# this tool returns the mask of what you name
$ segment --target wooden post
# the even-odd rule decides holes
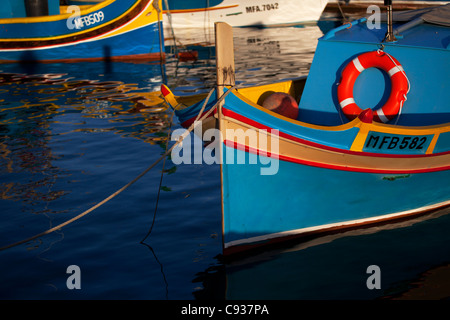
[[[215,22],[215,35],[216,57],[216,83],[217,99],[223,95],[225,86],[235,86],[234,51],[232,27],[224,22]],[[226,129],[222,114],[222,108],[224,101],[222,101],[217,107],[217,121],[216,126],[221,132],[221,141],[219,141],[220,170],[221,188],[222,223],[222,245],[224,249],[224,209],[223,205],[224,201],[223,178],[223,163],[224,153],[223,136]]]
[[[232,27],[226,23],[222,22],[215,22],[215,35],[216,57],[216,75],[217,97],[218,99],[224,92],[224,86],[234,86],[235,84],[234,50],[233,39],[233,34]],[[220,115],[222,104],[217,107]]]

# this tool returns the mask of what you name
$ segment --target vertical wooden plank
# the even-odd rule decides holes
[[[234,50],[233,39],[233,34],[232,27],[226,23],[222,22],[215,22],[215,34],[216,56],[216,79],[217,93],[219,98],[223,94],[223,90],[224,86],[234,86],[235,84]]]
[[[223,95],[225,86],[235,86],[234,49],[232,27],[224,22],[215,22],[216,66],[216,83],[217,99]],[[226,129],[223,122],[222,112],[223,100],[217,107],[217,112],[216,116],[218,120],[217,126],[221,132],[221,140],[219,143],[220,171],[221,187],[222,235],[222,247],[224,250],[224,205],[223,166],[223,142],[224,133]]]

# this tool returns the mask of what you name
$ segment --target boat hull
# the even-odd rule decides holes
[[[308,0],[294,1],[280,0],[271,2],[258,0],[233,1],[227,0],[221,1],[211,1],[210,7],[204,7],[205,2],[199,2],[197,6],[194,0],[188,3],[185,1],[169,1],[169,10],[165,9],[164,20],[165,26],[170,26],[168,14],[170,12],[172,28],[210,28],[214,27],[214,22],[218,21],[222,21],[234,27],[262,26],[266,26],[276,27],[315,22],[319,19],[328,1],[326,0]]]
[[[297,97],[304,88],[305,77],[294,80],[259,86],[236,89],[228,93],[221,110],[202,121],[219,118],[220,137],[214,137],[220,142],[214,153],[219,155],[221,170],[222,202],[223,254],[228,256],[276,243],[328,233],[409,218],[431,212],[450,205],[450,124],[412,127],[384,124],[373,121],[373,112],[364,113],[352,121],[338,126],[325,126],[315,125],[288,118],[261,107],[258,103],[269,92],[285,92]],[[209,102],[199,101],[175,112],[185,128],[192,124],[203,105],[209,111],[217,102],[211,97]],[[166,95],[165,100],[173,106],[183,106],[183,100],[179,97],[171,102]],[[201,136],[206,142],[205,135],[204,129]]]
[[[274,243],[328,232],[380,223],[426,213],[450,205],[450,155],[449,148],[450,126],[446,125],[422,127],[402,127],[381,124],[362,118],[334,128],[311,125],[288,119],[256,105],[237,92],[233,92],[226,97],[221,113],[220,128],[223,139],[221,154],[223,225],[223,255],[230,255]],[[374,137],[390,137],[378,140],[376,146]],[[406,145],[406,141],[415,143]],[[416,143],[422,139],[423,144]]]
[[[80,18],[84,23],[75,23],[74,16],[68,13],[55,16],[3,19],[8,27],[3,29],[0,40],[0,62],[74,62],[81,61],[142,59],[157,60],[164,58],[163,50],[164,46],[162,34],[162,15],[156,11],[153,5],[153,1],[134,1],[128,0],[128,2],[113,1],[106,5],[100,4],[81,12]],[[87,21],[91,21],[88,26]]]
[[[344,229],[408,217],[420,214],[450,205],[448,197],[450,193],[450,170],[415,174],[405,173],[388,174],[340,170],[280,160],[277,173],[273,175],[261,175],[262,164],[223,164],[223,196],[224,254],[228,255],[275,242]],[[231,153],[237,157],[248,157],[249,151],[239,150],[234,146],[224,145],[224,157]],[[259,163],[268,163],[269,159],[261,158]]]
[[[398,43],[387,43],[380,47],[386,34],[384,29],[372,31],[364,18],[332,30],[319,40],[308,79],[296,79],[252,87],[234,88],[234,66],[229,49],[232,45],[231,27],[218,24],[216,29],[217,57],[217,95],[222,99],[185,105],[168,90],[163,93],[166,100],[176,111],[181,123],[186,127],[203,105],[207,111],[214,107],[219,131],[213,138],[220,149],[206,154],[218,154],[221,170],[223,254],[227,256],[270,244],[330,232],[407,218],[450,206],[450,124],[448,116],[448,92],[443,85],[448,80],[447,63],[448,59],[447,22],[437,25],[435,17],[447,16],[450,9],[449,5],[425,10],[419,20],[414,13],[399,14],[395,20],[412,22],[401,26]],[[265,100],[274,93],[288,94],[299,102],[297,119],[282,111],[286,105],[281,101],[279,114],[264,107]],[[340,101],[336,94],[338,86],[346,80],[342,70],[351,63],[356,72],[366,74],[351,89],[358,97]],[[383,75],[378,68],[364,67],[358,58],[367,52],[380,58],[385,55],[396,65]],[[401,107],[390,122],[385,123],[381,116],[390,91]],[[352,117],[345,117],[340,110],[357,101],[361,107]],[[408,86],[400,89],[391,78],[400,71],[407,78]],[[207,141],[212,136],[210,131],[203,139]],[[434,24],[422,24],[427,18]],[[398,57],[403,62],[395,62],[393,56]],[[379,73],[370,74],[365,69]]]

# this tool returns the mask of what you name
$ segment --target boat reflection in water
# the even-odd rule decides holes
[[[450,209],[444,209],[421,217],[374,227],[337,233],[305,241],[281,245],[257,252],[238,260],[226,262],[220,266],[211,268],[198,275],[192,282],[202,284],[193,294],[195,298],[201,300],[218,299],[241,300],[251,299],[258,300],[266,300],[375,299],[447,299],[450,291],[449,275],[450,271],[450,264],[435,265],[437,260],[448,261],[448,244],[450,236],[445,227],[450,221]],[[372,282],[370,278],[374,273],[368,267],[375,266],[379,268],[379,288],[370,289]]]
[[[164,150],[170,124],[170,115],[158,95],[150,95],[147,91],[161,83],[161,67],[157,64],[139,65],[124,63],[116,63],[114,77],[121,72],[130,72],[135,68],[141,71],[145,68],[154,78],[142,78],[141,83],[128,83],[110,79],[104,62],[90,62],[90,72],[79,68],[79,64],[13,64],[3,65],[0,80],[3,89],[0,93],[1,106],[0,111],[0,162],[1,166],[0,197],[4,205],[2,215],[6,230],[10,223],[10,230],[17,230],[17,222],[25,226],[29,233],[54,225],[67,218],[71,211],[76,211],[80,203],[85,203],[86,192],[80,192],[78,200],[72,200],[81,184],[88,185],[93,173],[103,172],[97,165],[108,162],[102,155],[97,158],[86,156],[84,149],[99,143],[94,137],[91,141],[86,134],[94,135],[114,133],[121,137],[143,141]],[[5,231],[3,243],[10,242],[17,237]],[[47,243],[47,237],[31,242],[31,247]],[[64,236],[59,232],[56,241],[60,241]],[[42,227],[43,218],[49,222]],[[80,164],[81,158],[86,163]]]

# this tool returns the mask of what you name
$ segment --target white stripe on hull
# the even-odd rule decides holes
[[[338,227],[343,227],[368,223],[392,219],[397,218],[408,215],[417,214],[445,207],[450,205],[450,200],[444,202],[419,208],[391,214],[388,214],[371,218],[360,219],[337,223],[323,225],[292,230],[270,234],[259,236],[227,242],[224,244],[224,248],[229,248],[234,246],[241,245],[256,243],[267,240],[286,237],[299,235],[305,233],[328,229]]]

